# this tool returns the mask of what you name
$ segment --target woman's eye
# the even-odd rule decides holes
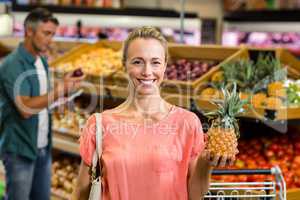
[[[155,65],[160,65],[161,63],[162,62],[156,61],[152,63]]]
[[[142,62],[138,60],[134,61],[133,60],[133,64],[137,65],[142,64]]]

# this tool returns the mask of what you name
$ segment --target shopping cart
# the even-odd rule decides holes
[[[267,169],[257,169],[253,170],[247,169],[237,170],[239,169],[229,170],[226,169],[222,170],[213,170],[212,174],[215,175],[272,175],[273,180],[262,182],[212,182],[210,185],[209,192],[205,195],[204,199],[209,200],[207,199],[214,200],[244,200],[242,199],[249,200],[286,200],[286,185],[280,169],[278,166]]]

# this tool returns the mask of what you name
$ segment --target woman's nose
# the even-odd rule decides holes
[[[143,72],[142,72],[144,76],[148,76],[152,74],[152,68],[150,64],[148,63],[146,63],[143,69]]]

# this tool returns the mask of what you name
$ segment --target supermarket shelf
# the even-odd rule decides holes
[[[287,191],[287,199],[290,200],[299,200],[300,192],[300,188],[298,189],[299,188],[295,189],[291,189]]]
[[[237,11],[229,12],[225,13],[224,18],[223,16],[224,21],[228,21],[237,22],[237,21],[242,22],[293,22],[299,22],[300,20],[300,10],[295,9],[291,10],[285,10],[281,9],[283,10],[255,10],[241,11]]]
[[[208,111],[213,110],[218,108],[208,100],[203,99],[199,99],[196,97],[194,98],[195,102],[194,105],[195,105],[197,110],[204,111]],[[263,120],[265,115],[264,110],[265,109],[261,109],[249,110],[248,108],[244,114],[240,115],[240,117],[244,117],[254,119],[258,119]]]
[[[132,8],[128,7],[124,8],[111,8],[80,6],[68,5],[70,6],[50,5],[43,5],[44,8],[46,8],[52,12],[57,13],[80,14],[91,14],[104,15],[127,16],[135,16],[158,17],[180,18],[180,13],[174,10],[168,9],[161,9],[139,8],[138,7]],[[13,1],[12,8],[13,11],[24,12],[28,12],[33,9],[36,8],[36,5],[26,5],[18,4],[17,1]],[[197,13],[185,13],[185,17],[188,18],[198,18],[198,17]]]
[[[225,13],[224,18],[223,16],[224,22],[224,30],[237,30],[247,32],[255,32],[253,31],[262,32],[300,32],[300,14],[299,10],[260,10],[258,11],[237,11]]]
[[[300,32],[300,23],[298,22],[247,22],[229,22],[225,21],[224,24],[224,30],[236,30],[244,32]]]
[[[75,137],[73,138],[78,138],[79,136],[77,131],[76,133],[76,131],[64,128],[52,128],[52,130],[56,133],[62,134],[72,138]]]
[[[249,109],[242,115],[239,117],[245,117],[255,119],[265,120],[268,119],[276,121],[283,120],[293,120],[300,119],[300,107],[288,107],[290,108],[273,109],[257,108],[253,109]],[[161,94],[164,99],[170,103],[174,104],[178,106],[190,109],[191,107],[191,100],[192,98],[195,102],[196,109],[201,110],[211,110],[216,109],[215,105],[209,102],[209,100],[201,99],[197,97],[192,97],[192,96],[176,94],[172,93],[162,92]],[[94,95],[103,96],[109,98],[117,98],[126,99],[128,95],[128,89],[124,87],[120,87],[115,85],[102,85],[92,84],[92,89],[88,89],[84,90],[85,93],[94,94]]]
[[[65,132],[60,132],[56,130],[53,130],[53,147],[56,149],[71,153],[79,155],[79,146],[78,137],[74,136],[73,134],[69,134]]]
[[[294,119],[300,119],[300,107],[297,107],[293,108],[281,109],[275,110],[276,118],[277,120]]]
[[[300,118],[300,107],[292,107],[288,108],[274,109],[256,108],[252,109],[247,109],[245,113],[239,116],[242,117],[254,119],[265,120],[279,121],[286,120],[299,120]],[[196,99],[195,103],[196,109],[201,110],[207,111],[217,109],[215,108],[217,107],[208,100],[194,98]]]
[[[133,8],[116,9],[102,8],[80,7],[72,6],[74,7],[50,6],[44,6],[52,11],[59,20],[63,25],[75,25],[76,21],[80,20],[86,25],[91,26],[108,27],[129,28],[133,28],[141,26],[154,26],[164,28],[173,28],[180,29],[180,13],[176,11],[172,10],[149,9]],[[13,4],[13,15],[16,22],[23,22],[28,12],[36,6],[24,5],[17,5]],[[201,21],[196,13],[185,13],[185,28],[189,29],[192,28],[197,30],[201,30]]]

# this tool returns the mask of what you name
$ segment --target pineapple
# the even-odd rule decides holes
[[[206,88],[202,91],[200,95],[201,95],[202,98],[209,99],[218,99],[222,98],[222,93],[218,90],[214,88],[210,87],[209,87],[207,88]]]
[[[224,79],[224,72],[222,71],[219,71],[215,72],[212,76],[211,81],[214,82],[222,82]]]
[[[266,107],[270,109],[280,109],[278,108],[282,107],[283,103],[281,99],[277,97],[268,97],[266,100]]]
[[[261,92],[262,93],[258,93],[253,96],[251,100],[252,105],[255,107],[261,107],[265,105],[267,99],[267,95],[266,94]]]
[[[277,82],[273,82],[269,84],[268,85],[268,95],[274,97],[282,97],[282,98],[286,97],[286,91],[285,91],[283,82],[279,81],[275,81]]]
[[[245,100],[241,100],[236,90],[236,84],[234,84],[231,93],[227,90],[222,89],[224,100],[216,102],[211,102],[218,106],[218,109],[214,111],[204,114],[209,118],[213,120],[211,126],[208,131],[208,144],[207,148],[212,154],[224,156],[225,155],[231,157],[235,156],[238,152],[237,145],[237,140],[239,136],[239,129],[236,117],[238,114],[244,111],[243,106],[248,102]]]
[[[249,93],[241,92],[239,94],[240,99],[243,100],[247,100],[250,96],[250,94]]]
[[[201,96],[212,96],[214,94],[216,89],[209,87],[207,89],[206,87],[203,91],[202,89]]]

